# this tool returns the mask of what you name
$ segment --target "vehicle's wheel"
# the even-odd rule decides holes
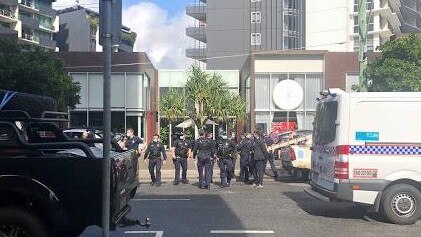
[[[396,184],[386,189],[382,197],[381,202],[381,210],[386,219],[392,223],[406,225],[414,223],[421,218],[421,194],[419,190],[412,186],[407,184]]]
[[[52,236],[41,219],[34,214],[21,208],[17,207],[4,207],[0,209],[0,236],[3,237],[48,237]]]

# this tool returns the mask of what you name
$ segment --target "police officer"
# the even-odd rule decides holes
[[[234,149],[233,158],[233,170],[235,171],[236,161],[237,163],[238,154],[237,149]],[[235,144],[233,145],[237,146],[236,135],[234,132],[230,135],[232,136],[229,136],[229,140],[230,140]],[[235,177],[235,173],[233,174],[233,178]]]
[[[221,138],[223,138],[218,141],[218,146],[217,155],[219,160],[218,164],[220,168],[221,188],[228,187],[230,186],[231,179],[234,177],[234,155],[236,155],[236,146],[234,142],[230,139],[229,140],[226,134],[222,134]]]
[[[156,187],[160,187],[161,185],[161,165],[166,163],[167,158],[165,149],[162,143],[159,142],[159,135],[155,134],[153,137],[153,141],[149,144],[148,145],[145,154],[145,163],[147,158],[148,160],[149,158],[149,167],[148,165],[150,175],[151,177],[151,181],[150,186],[156,185]],[[163,162],[161,159],[161,153],[164,160]],[[155,168],[156,170],[156,177],[155,174]]]
[[[189,181],[187,179],[187,175],[188,157],[191,150],[191,146],[190,145],[185,139],[185,135],[181,133],[180,139],[176,140],[173,145],[172,153],[173,155],[173,162],[175,166],[175,179],[173,183],[174,185],[178,185],[180,182],[180,169],[182,169],[182,177],[181,182],[188,185]]]
[[[270,164],[272,172],[274,173],[274,179],[277,180],[278,178],[278,173],[276,169],[275,163],[275,155],[272,149],[270,149],[269,154],[268,160]],[[274,144],[274,142],[272,138],[265,133],[263,135],[265,142],[268,147]]]
[[[211,157],[211,171],[210,169],[211,176],[210,183],[213,183],[213,172],[216,161],[216,157],[212,156],[214,157]],[[207,137],[212,144],[212,145],[216,151],[217,148],[217,144],[213,139],[213,133],[208,133]]]
[[[254,162],[254,182],[253,186],[263,187],[263,179],[264,171],[266,167],[266,163],[269,156],[267,149],[266,143],[262,137],[262,133],[258,130],[254,131],[255,143],[253,158]]]
[[[207,137],[204,131],[201,131],[199,139],[196,139],[193,151],[193,158],[197,160],[197,167],[199,174],[199,189],[205,189],[205,188],[210,190],[211,172],[211,159],[214,155],[215,151],[213,142]]]
[[[250,133],[248,133],[245,137],[240,143],[237,148],[240,154],[240,181],[247,183],[249,182],[250,174],[251,173],[252,173],[251,167],[251,163],[252,155],[254,148],[254,142]]]

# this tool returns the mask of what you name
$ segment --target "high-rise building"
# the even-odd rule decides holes
[[[196,19],[196,25],[186,29],[186,35],[196,40],[195,47],[186,49],[186,56],[206,63],[206,68],[211,70],[216,69],[240,69],[243,65],[251,51],[260,51],[294,49],[303,49],[305,46],[305,0],[197,0],[196,4],[187,6],[186,13],[190,16]]]
[[[56,38],[60,51],[96,52],[99,44],[99,14],[96,12],[81,6],[76,6],[57,11],[60,17],[60,30]],[[121,40],[117,50],[120,52],[133,52],[134,45],[137,35],[137,34],[127,27],[122,26],[121,33]]]
[[[50,50],[56,50],[56,43],[54,40],[54,34],[58,31],[59,19],[56,12],[52,7],[52,0],[0,0],[0,37],[5,37],[13,39],[17,39],[19,43],[26,45],[37,45]]]
[[[358,51],[359,30],[358,21],[358,0],[319,0],[315,1],[307,1],[306,24],[306,49],[313,50],[346,51]],[[392,37],[408,33],[421,33],[421,0],[367,0],[367,29],[368,33],[367,38],[367,51],[375,51],[378,46],[388,41]]]

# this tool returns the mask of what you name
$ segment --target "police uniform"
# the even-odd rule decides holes
[[[151,142],[148,146],[145,153],[145,159],[148,158],[149,160],[149,167],[148,165],[150,175],[151,177],[151,186],[155,184],[158,188],[161,184],[161,164],[162,166],[161,153],[165,161],[167,159],[166,154],[166,152],[164,146],[159,142]],[[155,174],[155,168],[156,170],[156,177]]]
[[[240,154],[240,180],[247,182],[249,181],[250,175],[253,172],[251,168],[252,154],[254,150],[254,142],[251,138],[247,138],[247,137],[242,140],[237,148]]]
[[[236,148],[235,144],[232,140],[228,139],[222,139],[218,142],[218,146],[217,155],[219,159],[218,166],[219,164],[220,169],[221,187],[226,187],[230,186],[231,179],[234,177],[234,155],[236,155]]]
[[[174,185],[179,184],[180,180],[180,171],[182,168],[182,177],[181,182],[186,183],[188,183],[187,176],[187,169],[188,163],[187,161],[189,149],[191,148],[189,143],[187,141],[179,139],[174,144],[175,153],[175,157],[173,158],[173,162],[175,166],[175,176]]]
[[[275,163],[275,153],[274,155],[273,150],[270,150],[268,160],[271,167],[272,172],[274,173],[274,178],[277,179],[278,177],[278,173],[276,169]],[[266,144],[268,147],[274,144],[274,143],[273,139],[266,135],[264,139],[265,139]]]
[[[193,151],[193,157],[196,158],[197,156],[197,167],[199,174],[199,188],[203,189],[204,188],[210,189],[211,173],[211,159],[214,155],[215,152],[214,149],[213,141],[209,139],[204,137],[201,137],[195,141],[195,143]]]

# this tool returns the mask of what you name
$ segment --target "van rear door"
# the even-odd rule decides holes
[[[333,98],[322,99],[318,104],[316,110],[316,116],[314,124],[312,159],[311,179],[311,183],[329,191],[334,191],[335,169],[335,164],[336,144],[337,146],[336,137],[336,133],[337,127],[336,123],[338,114],[338,97]]]

